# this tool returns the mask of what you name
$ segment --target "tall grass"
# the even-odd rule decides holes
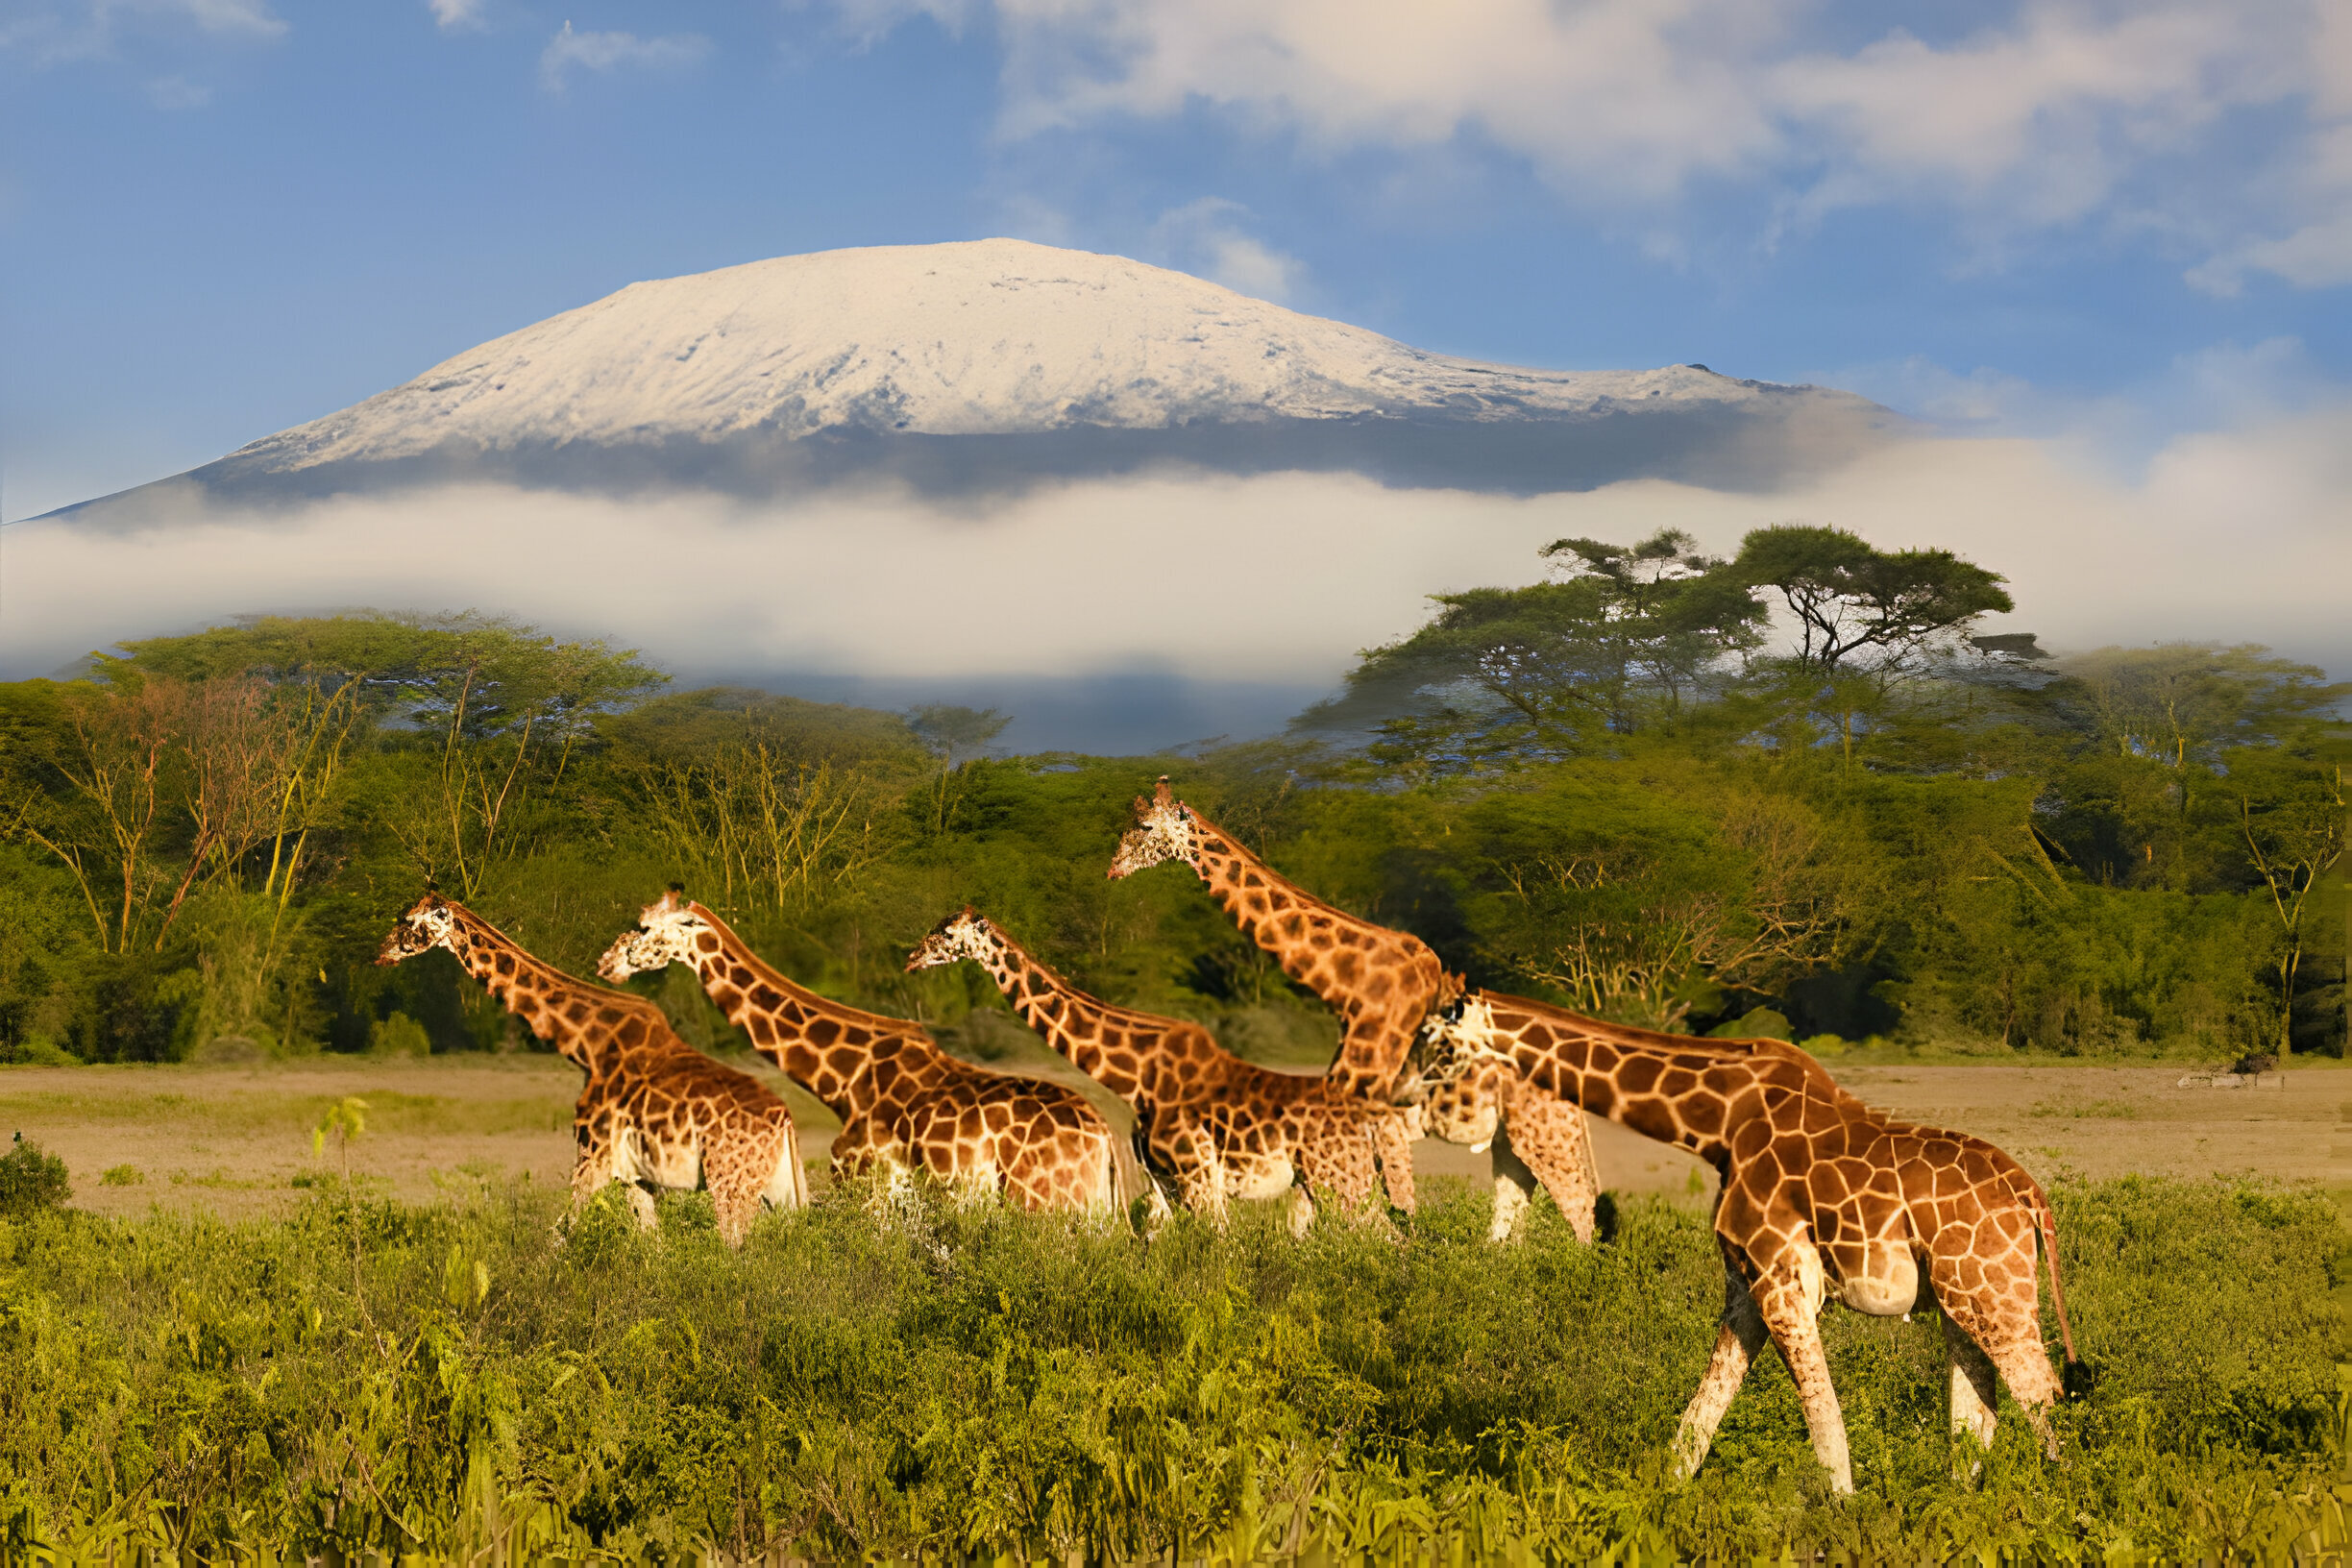
[[[429,1209],[328,1192],[283,1222],[109,1221],[67,1212],[0,1221],[0,1559],[141,1546],[187,1557],[507,1552],[634,1559],[789,1552],[831,1558],[1015,1552],[1248,1560],[1297,1553],[1522,1555],[1525,1558],[1799,1556],[2200,1556],[2344,1548],[2346,1453],[2345,1233],[2323,1199],[2275,1187],[2131,1181],[2060,1190],[2070,1306],[2088,1365],[2086,1392],[2059,1412],[2067,1458],[2048,1463],[2012,1419],[1977,1472],[1945,1432],[1941,1332],[1931,1323],[1825,1316],[1828,1350],[1852,1433],[1859,1496],[1831,1499],[1778,1363],[1759,1366],[1695,1483],[1670,1484],[1661,1455],[1711,1345],[1720,1269],[1703,1219],[1663,1203],[1623,1207],[1607,1245],[1579,1249],[1548,1208],[1515,1248],[1483,1241],[1485,1199],[1441,1183],[1407,1243],[1334,1223],[1293,1245],[1270,1213],[1244,1213],[1224,1237],[1181,1218],[1148,1243],[1117,1230],[849,1188],[811,1212],[767,1218],[739,1256],[719,1244],[700,1196],[665,1200],[662,1232],[638,1236],[616,1202],[596,1204],[556,1242],[557,1193],[513,1186]]]

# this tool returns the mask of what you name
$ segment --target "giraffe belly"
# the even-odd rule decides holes
[[[1250,1200],[1264,1200],[1280,1197],[1293,1186],[1292,1166],[1288,1160],[1265,1156],[1239,1156],[1228,1164],[1228,1191],[1231,1196]]]
[[[1907,1245],[1874,1240],[1867,1246],[1864,1269],[1840,1283],[1839,1297],[1849,1308],[1871,1315],[1895,1316],[1908,1313],[1918,1302],[1920,1291],[1919,1268]]]
[[[692,1142],[662,1140],[648,1138],[641,1129],[628,1139],[634,1169],[626,1173],[637,1182],[672,1189],[692,1189],[700,1185],[700,1162],[698,1150]]]

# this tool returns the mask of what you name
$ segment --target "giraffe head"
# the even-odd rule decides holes
[[[457,925],[453,906],[436,893],[428,892],[401,917],[385,939],[375,961],[378,966],[389,966],[436,947],[448,947]]]
[[[909,971],[950,965],[967,959],[979,960],[986,958],[992,943],[992,933],[988,921],[968,905],[961,911],[944,919],[910,954],[905,968]]]
[[[1174,798],[1166,776],[1159,778],[1154,796],[1136,797],[1135,812],[1139,825],[1122,836],[1107,874],[1116,880],[1171,858],[1190,861],[1194,850],[1193,819],[1188,806]]]
[[[1454,1078],[1429,1084],[1425,1097],[1417,1107],[1426,1134],[1449,1142],[1470,1146],[1473,1153],[1481,1152],[1494,1140],[1501,1120],[1501,1085],[1499,1069],[1492,1063],[1477,1066]]]
[[[1462,1093],[1475,1096],[1477,1082],[1485,1067],[1507,1063],[1508,1055],[1499,1042],[1491,1005],[1480,994],[1464,995],[1457,1006],[1432,1013],[1424,1022],[1413,1055],[1421,1073],[1417,1080],[1408,1076],[1404,1081],[1406,1098],[1424,1097],[1445,1087],[1470,1079],[1471,1087]]]
[[[654,903],[643,908],[638,928],[620,935],[598,961],[597,973],[616,985],[640,972],[657,971],[673,962],[695,966],[698,938],[712,928],[675,887]]]

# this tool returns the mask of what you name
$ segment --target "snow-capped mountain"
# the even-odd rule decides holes
[[[1359,470],[1389,483],[1531,493],[1654,475],[1735,489],[1771,484],[1850,453],[1900,421],[1849,393],[1730,379],[1689,364],[1650,371],[1559,372],[1513,368],[1425,353],[1361,329],[1295,312],[1188,276],[1119,257],[1000,240],[846,250],[772,259],[638,284],[453,356],[405,383],[325,417],[264,438],[183,478],[245,501],[307,497],[478,477],[561,489],[688,487],[767,496],[861,473],[888,472],[926,489],[1004,488],[1044,476],[1098,475],[1175,462],[1222,471]]]

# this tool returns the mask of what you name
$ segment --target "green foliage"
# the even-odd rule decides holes
[[[2342,1465],[2343,1311],[2327,1296],[2344,1233],[2320,1199],[2273,1188],[2128,1182],[2059,1192],[2070,1304],[2091,1373],[2088,1395],[2058,1412],[2067,1457],[2049,1464],[2011,1416],[1976,1480],[1954,1481],[1939,1327],[1829,1312],[1824,1329],[1855,1447],[1859,1497],[1828,1497],[1786,1376],[1770,1359],[1756,1368],[1697,1481],[1669,1483],[1661,1453],[1711,1347],[1721,1264],[1701,1218],[1654,1202],[1623,1207],[1610,1243],[1582,1249],[1547,1207],[1521,1246],[1485,1243],[1485,1197],[1440,1189],[1408,1246],[1331,1223],[1293,1245],[1273,1213],[1250,1212],[1224,1237],[1182,1219],[1149,1244],[1112,1229],[950,1204],[921,1188],[875,1222],[860,1190],[761,1224],[740,1255],[687,1218],[706,1201],[669,1198],[662,1231],[641,1236],[619,1204],[594,1206],[553,1245],[553,1193],[488,1190],[464,1207],[412,1210],[330,1191],[282,1223],[44,1214],[0,1226],[0,1520],[14,1548],[112,1537],[186,1557],[461,1554],[872,1557],[957,1554],[1261,1559],[1288,1554],[1678,1558],[2220,1557],[2318,1548]]]
[[[369,1051],[372,1055],[393,1058],[422,1058],[429,1056],[431,1047],[430,1039],[424,1027],[404,1013],[396,1011],[374,1022],[369,1035]]]
[[[1999,576],[1938,549],[1882,552],[1848,530],[1819,526],[1784,525],[1751,531],[1727,572],[1738,582],[1776,593],[1799,626],[1798,661],[1824,674],[1869,659],[1899,666],[1963,630],[1982,615],[2010,611],[2014,606]]]
[[[385,926],[430,874],[553,964],[580,974],[650,896],[681,880],[796,977],[844,1000],[941,1024],[975,1052],[1020,1048],[967,1014],[1000,1003],[972,973],[903,974],[905,949],[949,909],[975,902],[1085,987],[1117,1001],[1201,1019],[1247,1053],[1304,1066],[1329,1056],[1333,1024],[1174,868],[1113,885],[1101,873],[1134,796],[1173,766],[1186,796],[1315,894],[1421,936],[1475,979],[1630,1020],[1703,1032],[1767,1005],[1799,1036],[2096,1054],[2343,1049],[2343,920],[2337,734],[2314,718],[2334,697],[2312,672],[2242,649],[2117,650],[2013,679],[1976,651],[1916,661],[1899,676],[1860,652],[1801,679],[1751,649],[1761,592],[1669,533],[1629,548],[1559,540],[1563,580],[1450,602],[1425,633],[1369,656],[1346,701],[1419,681],[1419,704],[1367,754],[1265,742],[1191,759],[974,758],[1000,714],[879,713],[724,688],[669,694],[631,655],[486,622],[358,617],[270,621],[135,645],[96,681],[0,686],[12,833],[0,846],[0,1063],[195,1059],[222,1051],[372,1050],[406,1017],[435,1051],[537,1048],[453,964],[371,965]],[[160,760],[143,817],[94,784],[144,734]],[[704,1047],[734,1037],[691,984],[641,982]]]
[[[23,1216],[61,1207],[72,1194],[67,1169],[61,1158],[46,1154],[36,1141],[24,1139],[20,1133],[13,1135],[9,1152],[0,1156],[0,1216]]]

